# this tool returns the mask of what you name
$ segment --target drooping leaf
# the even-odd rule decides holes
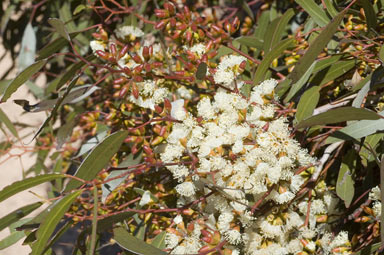
[[[32,244],[32,250],[31,255],[40,255],[45,248],[47,243],[57,224],[58,224],[73,202],[84,190],[79,190],[70,194],[69,194],[58,201],[51,209],[37,231],[36,234],[37,239],[35,243]]]
[[[292,99],[296,94],[306,83],[311,75],[316,64],[316,60],[308,69],[305,73],[296,83],[292,85],[290,90],[286,97],[285,96],[284,102],[286,103]]]
[[[330,0],[324,0],[324,3],[326,7],[327,12],[330,14],[332,18],[333,18],[338,15],[338,12],[333,4],[334,4],[334,1]]]
[[[309,80],[310,83],[316,84],[321,86],[343,75],[348,71],[357,65],[356,60],[350,59],[352,60],[343,60],[336,62],[337,64],[332,65],[324,69],[311,77]]]
[[[301,6],[313,19],[320,27],[323,27],[327,25],[330,21],[330,20],[327,16],[324,10],[318,5],[316,3],[314,0],[295,0],[295,2]]]
[[[166,248],[165,239],[166,235],[166,231],[161,232],[160,234],[156,235],[156,237],[152,240],[151,245],[152,245],[157,248],[161,249],[165,249]]]
[[[384,62],[384,44],[380,47],[379,56],[380,61],[381,59],[382,65]]]
[[[352,177],[353,176],[356,165],[356,160],[355,153],[353,150],[349,150],[344,158],[343,158],[339,172],[336,187],[336,192],[339,197],[344,201],[346,208],[349,208],[353,198],[355,189],[354,188],[354,181]]]
[[[308,127],[316,125],[330,124],[342,122],[352,120],[375,120],[380,119],[380,115],[374,112],[364,108],[346,107],[339,107],[341,108],[332,109],[326,112],[324,112],[306,119],[300,122],[295,128],[301,128]]]
[[[121,145],[128,134],[128,131],[119,131],[114,133],[107,137],[90,152],[76,171],[75,176],[82,179],[87,181],[91,180],[102,170],[112,157],[120,148]],[[66,192],[73,189],[78,187],[82,182],[72,179],[68,183],[65,189]]]
[[[21,86],[37,72],[46,64],[46,60],[40,60],[25,69],[14,79],[12,81],[7,87],[2,97],[0,102],[6,102],[15,91]]]
[[[1,240],[0,241],[0,250],[2,250],[14,244],[24,237],[25,237],[25,233],[24,232],[20,232],[16,231],[18,232],[13,232],[5,238]]]
[[[290,38],[284,40],[279,42],[264,58],[258,67],[255,73],[253,83],[255,85],[264,80],[264,79],[266,72],[274,59],[280,56],[281,53],[288,48],[292,46],[293,46],[294,40]]]
[[[73,114],[68,118],[66,123],[60,127],[57,133],[57,144],[56,149],[59,150],[62,146],[68,139],[72,133],[73,128],[75,124],[75,120],[74,118],[75,113]]]
[[[87,141],[81,146],[79,151],[76,157],[78,157],[82,156],[93,149],[96,145],[100,143],[100,141],[104,139],[107,136],[108,132],[109,129],[105,128],[102,128],[97,134],[96,136],[92,138]]]
[[[196,73],[196,79],[200,80],[204,80],[206,76],[207,72],[207,64],[203,62],[201,62],[198,67]]]
[[[29,178],[19,181],[15,182],[11,185],[7,186],[0,191],[0,202],[1,202],[10,197],[18,193],[27,189],[43,183],[49,181],[51,181],[55,179],[67,177],[65,175],[61,174],[45,174],[38,176]]]
[[[372,151],[372,150],[375,151],[375,148],[383,138],[384,137],[384,133],[375,133],[377,134],[373,134],[366,137],[364,141],[364,147],[363,145],[359,153],[359,154],[361,158],[361,162],[364,167],[367,167],[369,161],[373,161],[377,155],[374,155]]]
[[[294,15],[295,14],[293,9],[288,9],[288,10],[284,12],[283,16],[280,17],[272,21],[268,27],[267,31],[264,37],[264,44],[263,48],[266,54],[272,50],[277,44],[281,39],[289,21]]]
[[[297,122],[299,122],[303,120],[312,116],[313,112],[316,107],[320,97],[320,87],[318,86],[314,86],[304,92],[298,104],[296,113],[295,118]]]
[[[79,4],[75,9],[73,13],[73,15],[75,15],[81,12],[82,10],[86,9],[86,6],[82,4]]]
[[[124,173],[132,171],[133,170],[127,167],[139,164],[142,158],[141,154],[135,158],[131,153],[122,163],[118,165],[118,168],[122,168],[126,167],[129,169],[125,170],[120,170],[112,171],[108,176],[105,181],[106,181],[106,183],[102,185],[102,202],[105,203],[105,201],[109,194],[123,182],[127,177],[127,175],[124,175],[124,177],[113,179],[114,178]]]
[[[13,211],[0,219],[0,231],[2,230],[11,224],[15,222],[24,217],[38,208],[42,205],[42,202],[36,202],[22,207]]]
[[[57,38],[48,44],[38,51],[38,57],[36,60],[38,61],[46,58],[49,57],[56,52],[60,51],[62,49],[67,45],[68,45],[68,41],[64,38],[62,37],[58,37],[60,38]],[[80,34],[80,32],[74,32],[69,34],[71,39],[75,38],[76,36]]]
[[[258,38],[254,36],[242,36],[237,38],[233,41],[239,42],[239,43],[248,47],[252,47],[254,48],[261,49],[263,45],[263,40]]]
[[[369,32],[371,29],[375,29],[377,25],[377,19],[376,14],[373,7],[372,3],[368,0],[359,0],[358,3],[361,4],[364,10],[366,20]]]
[[[242,9],[244,10],[251,19],[254,19],[254,15],[246,0],[240,0]]]
[[[11,2],[8,6],[4,13],[2,13],[2,15],[0,23],[0,33],[2,36],[4,32],[10,18],[16,8],[16,4],[14,4]]]
[[[370,89],[371,85],[371,80],[367,80],[367,81],[363,87],[357,94],[356,98],[353,100],[352,105],[354,107],[355,107],[359,108],[364,100],[364,99],[368,93]]]
[[[18,133],[14,125],[13,124],[4,112],[0,109],[0,122],[4,124],[12,134],[16,137],[18,137]]]
[[[377,131],[381,131],[384,130],[384,119],[379,119],[377,120],[361,120],[353,123],[341,129],[340,129],[329,137],[327,138],[326,143],[332,143],[337,141],[346,140],[358,139],[376,133]],[[382,116],[384,116],[384,111],[378,113]]]
[[[328,43],[337,30],[338,27],[343,18],[345,11],[342,11],[330,22],[316,38],[310,45],[307,51],[304,55],[299,61],[292,72],[289,74],[288,78],[292,79],[292,82],[296,82],[303,76],[306,71],[312,64],[324,48]],[[305,0],[301,0],[298,2],[306,2],[314,4],[312,0],[309,1]],[[326,14],[322,11],[321,11],[324,15]]]
[[[120,246],[125,249],[135,254],[141,254],[162,255],[166,255],[167,253],[133,236],[127,231],[124,228],[120,227],[114,229],[114,238],[119,245]]]
[[[122,212],[105,218],[98,221],[97,230],[100,232],[102,232],[112,228],[114,223],[117,223],[122,221],[127,220],[133,217],[136,213],[134,212]]]
[[[94,200],[93,205],[94,203],[93,209],[92,228],[91,236],[89,253],[87,254],[93,255],[95,251],[97,238],[97,234],[98,210],[98,190],[96,185],[93,185],[93,196]]]
[[[316,61],[316,64],[314,68],[313,73],[317,73],[330,66],[331,66],[336,63],[340,60],[342,56],[340,55],[335,55],[319,60]]]
[[[71,39],[67,30],[64,24],[64,22],[59,19],[55,18],[50,18],[49,17],[48,22],[54,29],[55,27],[56,32],[57,32],[64,38],[68,41],[72,40]]]
[[[71,82],[68,86],[65,93],[58,99],[55,105],[47,119],[45,120],[33,137],[32,140],[34,140],[40,133],[51,120],[55,118],[56,115],[58,110],[62,103],[69,94],[76,83],[80,75],[77,75]]]
[[[22,39],[20,52],[18,60],[18,67],[19,71],[23,70],[27,67],[31,65],[35,62],[36,46],[36,36],[32,26],[31,23],[28,23],[24,31]]]

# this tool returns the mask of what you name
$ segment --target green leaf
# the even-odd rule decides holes
[[[18,137],[18,134],[16,129],[12,122],[10,120],[4,112],[0,109],[0,122],[4,123],[5,125],[12,134],[16,137]]]
[[[341,129],[340,129],[327,138],[326,143],[332,143],[337,141],[358,139],[375,133],[378,131],[384,130],[384,119],[380,119],[376,120],[361,120],[353,123]],[[382,116],[384,116],[384,111],[378,113]]]
[[[31,23],[28,23],[24,31],[22,39],[20,52],[18,60],[18,65],[19,71],[23,70],[27,67],[31,65],[35,62],[36,46],[36,36],[32,26]]]
[[[323,50],[337,30],[338,27],[343,18],[345,11],[343,11],[337,15],[324,29],[316,38],[310,45],[307,51],[304,55],[299,61],[292,72],[289,74],[288,78],[292,79],[294,83],[298,81],[304,74],[309,67],[310,67],[317,57]],[[314,4],[312,0],[309,1],[305,0],[300,0],[300,2],[306,2]]]
[[[93,209],[92,228],[91,239],[90,243],[89,255],[93,255],[96,247],[97,235],[97,226],[98,218],[97,220],[98,214],[98,190],[96,185],[93,185],[93,196],[94,200],[93,205],[94,203]]]
[[[79,13],[86,8],[86,6],[82,4],[78,5],[75,9],[73,13],[73,15],[75,15]]]
[[[298,104],[296,113],[295,118],[297,122],[299,122],[311,116],[312,116],[313,112],[317,105],[320,98],[320,87],[318,86],[314,86],[305,91],[300,100]]]
[[[72,117],[70,116],[68,116],[72,118],[68,118],[66,123],[60,127],[57,133],[57,144],[56,149],[59,150],[62,146],[68,139],[71,136],[75,122],[74,115],[77,114],[73,112]]]
[[[90,152],[76,171],[75,176],[84,180],[88,181],[93,179],[106,165],[115,153],[119,150],[121,145],[127,136],[129,131],[119,131],[107,137]],[[73,189],[78,187],[82,182],[72,179],[68,183],[65,189],[66,192]]]
[[[98,132],[96,136],[92,138],[87,141],[81,146],[77,156],[75,157],[79,157],[83,155],[91,150],[103,139],[107,136],[108,130],[108,129],[106,130],[102,129],[102,130]]]
[[[313,19],[320,27],[324,27],[325,26],[329,23],[330,19],[327,16],[324,10],[319,6],[318,6],[314,0],[295,0],[295,2],[301,6]]]
[[[324,3],[326,7],[327,12],[331,15],[332,19],[333,18],[338,15],[338,11],[336,9],[333,4],[335,2],[331,0],[324,0]]]
[[[254,20],[254,15],[251,9],[246,1],[247,0],[240,0],[241,2],[241,6],[243,9],[252,20]]]
[[[267,31],[264,37],[264,43],[263,48],[266,54],[272,50],[282,38],[283,34],[287,28],[287,25],[289,21],[294,15],[295,14],[293,9],[287,9],[289,10],[285,11],[284,15],[272,21],[268,27]]]
[[[377,155],[374,155],[372,151],[373,150],[374,152],[376,147],[383,138],[384,137],[384,133],[376,133],[378,134],[374,134],[367,136],[364,140],[364,147],[363,145],[359,153],[359,154],[361,158],[361,162],[364,167],[367,167],[369,162],[374,160]]]
[[[345,60],[339,61],[325,69],[312,76],[309,80],[309,84],[310,83],[316,84],[320,86],[325,84],[343,75],[352,68],[357,66],[356,60],[352,59],[350,60]]]
[[[200,80],[204,80],[206,76],[207,70],[207,64],[203,62],[201,62],[198,67],[196,73],[196,79]]]
[[[25,179],[20,181],[15,182],[11,185],[7,186],[0,191],[0,202],[1,202],[10,197],[18,193],[27,189],[43,183],[49,181],[60,178],[65,178],[66,176],[62,174],[44,174],[46,175],[42,175]]]
[[[348,151],[345,157],[343,158],[339,172],[336,187],[336,192],[339,197],[344,201],[346,208],[349,208],[350,205],[354,196],[355,191],[354,186],[354,181],[352,177],[353,173],[354,175],[354,170],[356,166],[356,156],[354,150],[348,150]]]
[[[166,247],[165,243],[166,231],[161,232],[160,234],[156,235],[156,237],[152,240],[151,245],[152,245],[157,248],[161,249],[165,249]]]
[[[6,90],[3,95],[0,102],[6,102],[15,91],[21,86],[37,72],[46,64],[46,60],[40,60],[25,69],[14,79],[12,81],[7,87]]]
[[[235,42],[239,42],[242,45],[244,45],[248,47],[252,47],[254,48],[261,49],[263,45],[263,40],[260,39],[255,36],[242,36],[240,37],[239,37],[234,40]]]
[[[308,127],[316,125],[330,124],[342,122],[352,120],[375,120],[380,119],[380,115],[374,112],[364,108],[346,107],[339,107],[341,108],[332,109],[326,112],[313,116],[302,121],[295,128],[301,128]]]
[[[64,38],[62,37],[60,37],[56,39],[49,43],[40,50],[39,50],[38,54],[40,56],[35,60],[41,60],[51,56],[54,53],[59,51],[65,47],[67,44],[68,46],[68,41]],[[80,32],[74,32],[69,34],[71,39],[75,38],[76,36],[80,34]]]
[[[370,245],[369,245],[363,249],[357,252],[353,253],[353,255],[371,255],[375,253],[381,246],[381,242],[377,243],[374,244]]]
[[[384,44],[380,47],[379,56],[380,61],[381,59],[382,65],[384,62]]]
[[[65,27],[64,23],[59,19],[55,18],[50,18],[49,17],[48,22],[54,29],[55,27],[56,32],[57,32],[64,38],[68,41],[72,40],[71,39],[67,30]]]
[[[162,255],[166,255],[167,253],[133,236],[123,228],[119,227],[114,229],[114,238],[119,245],[120,246],[125,249],[135,254],[141,254]]]
[[[289,38],[279,42],[264,58],[258,67],[255,73],[254,78],[253,84],[256,85],[260,82],[263,81],[267,70],[274,59],[280,56],[283,51],[290,47],[294,45],[294,39]]]
[[[377,19],[376,14],[374,10],[373,6],[369,0],[359,0],[358,3],[363,7],[367,24],[368,28],[368,31],[371,31],[371,29],[375,29],[377,25]]]
[[[292,85],[290,90],[287,96],[285,97],[284,102],[286,103],[292,99],[296,94],[307,82],[312,73],[314,68],[316,64],[316,60],[308,69],[305,73],[296,83]]]
[[[17,232],[13,232],[8,236],[0,241],[0,250],[4,249],[14,244],[24,237],[25,237],[25,233],[24,232],[20,232],[16,231]]]
[[[40,202],[36,202],[22,207],[13,211],[0,219],[0,231],[2,230],[11,224],[18,221],[20,219],[24,217],[41,206],[44,203]]]
[[[9,4],[6,10],[2,14],[0,25],[0,33],[2,36],[4,32],[10,18],[16,8],[16,5],[11,2],[11,4]]]
[[[44,250],[47,243],[57,224],[58,224],[73,202],[84,190],[79,190],[67,195],[61,199],[56,203],[54,207],[52,207],[48,214],[38,229],[36,233],[37,238],[36,242],[32,244],[32,250],[31,255],[41,255],[42,251]]]
[[[313,73],[317,73],[328,67],[333,65],[334,64],[339,61],[342,56],[340,55],[335,55],[319,60],[316,61],[316,64],[314,68]]]
[[[98,221],[97,229],[99,233],[100,233],[107,230],[112,228],[113,226],[113,224],[126,220],[130,219],[137,213],[133,212],[123,212],[115,215],[109,216],[105,218]]]
[[[102,202],[105,203],[106,199],[110,193],[120,185],[127,177],[127,174],[120,178],[114,179],[112,179],[124,173],[132,171],[133,170],[128,168],[129,167],[140,163],[142,158],[142,154],[135,158],[132,154],[129,154],[127,158],[121,163],[118,166],[118,168],[123,168],[127,166],[127,170],[120,170],[112,171],[108,176],[106,179],[106,183],[102,185]]]

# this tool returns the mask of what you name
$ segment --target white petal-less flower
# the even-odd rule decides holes
[[[187,197],[193,196],[195,193],[195,185],[191,182],[184,182],[180,184],[178,184],[175,188],[175,190],[181,195]]]
[[[238,74],[237,69],[236,71],[236,66],[238,66],[244,61],[246,61],[246,58],[242,56],[230,55],[223,57],[220,63],[214,76],[214,79],[216,83],[225,85],[225,86],[230,88],[234,88],[232,84]]]
[[[172,118],[179,120],[184,120],[186,117],[186,112],[184,108],[184,101],[183,99],[179,99],[179,100],[174,101],[170,104],[172,105],[171,114]]]
[[[94,40],[90,42],[90,46],[94,54],[97,50],[99,50],[104,51],[106,46],[105,45],[102,41]],[[98,56],[97,53],[96,55]]]
[[[124,26],[115,30],[115,33],[117,37],[123,39],[128,36],[129,38],[130,36],[133,40],[137,37],[142,37],[144,34],[144,32],[140,29],[136,27],[132,26]]]

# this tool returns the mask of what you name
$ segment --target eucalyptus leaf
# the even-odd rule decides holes
[[[64,22],[59,19],[55,18],[52,18],[48,19],[48,22],[51,26],[55,28],[56,32],[57,32],[64,38],[68,41],[72,40],[71,39],[67,30],[65,27]]]
[[[346,107],[339,107],[341,108],[332,109],[328,111],[308,118],[298,123],[297,128],[301,128],[308,127],[316,125],[320,125],[337,123],[352,120],[375,120],[380,119],[381,116],[374,112],[364,108]]]
[[[128,131],[119,131],[112,134],[107,137],[96,146],[87,156],[76,171],[75,176],[86,181],[92,180],[108,163],[114,154],[119,150],[121,145],[125,139],[128,134]],[[68,183],[64,191],[66,192],[76,188],[81,185],[81,182],[73,179],[71,179]]]
[[[18,133],[15,127],[11,121],[4,112],[0,109],[0,122],[4,124],[12,134],[13,135],[16,137],[18,137]]]
[[[306,71],[312,64],[318,56],[323,50],[337,30],[338,27],[344,16],[345,12],[346,11],[342,11],[330,22],[316,38],[310,45],[307,51],[304,55],[299,61],[292,72],[287,76],[295,83],[302,77]],[[325,16],[325,13],[311,0],[300,0],[299,3],[307,3],[311,5],[316,5],[321,11]]]
[[[330,20],[327,16],[324,10],[318,5],[316,3],[314,0],[295,0],[295,2],[301,6],[313,19],[320,27],[323,27],[327,25],[330,21]]]
[[[295,116],[296,121],[299,122],[311,116],[312,116],[313,112],[317,105],[320,98],[320,87],[318,86],[314,86],[305,91],[300,100],[298,104]]]
[[[27,67],[31,65],[35,62],[36,46],[36,37],[35,32],[31,24],[32,23],[28,23],[24,31],[22,39],[20,52],[18,60],[18,65],[19,71],[23,70]]]
[[[316,64],[316,60],[308,69],[305,73],[296,83],[292,85],[290,90],[286,97],[285,96],[284,102],[286,103],[292,99],[296,94],[306,83],[311,75]]]
[[[114,238],[119,245],[120,246],[125,249],[135,254],[141,255],[145,255],[149,254],[154,255],[166,255],[167,253],[137,238],[132,235],[122,227],[121,227],[113,229]]]
[[[337,180],[336,187],[336,192],[339,197],[343,200],[346,207],[347,209],[350,205],[354,196],[354,184],[353,175],[355,170],[356,164],[356,160],[355,153],[353,150],[349,150],[346,155],[343,159],[340,168]]]

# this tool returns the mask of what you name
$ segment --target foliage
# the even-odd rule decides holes
[[[23,206],[0,220],[0,226],[11,228],[11,235],[0,242],[2,250],[24,237],[33,254],[54,254],[54,245],[74,227],[80,230],[71,254],[114,254],[107,248],[114,247],[114,253],[141,254],[353,254],[380,253],[380,241],[384,239],[384,230],[380,230],[382,191],[384,187],[382,118],[384,105],[383,88],[383,18],[384,1],[354,0],[238,1],[142,1],[138,0],[62,1],[12,1],[0,9],[3,43],[17,64],[20,73],[11,81],[1,79],[1,103],[9,100],[18,88],[27,85],[39,103],[32,105],[24,99],[14,100],[29,114],[45,110],[50,114],[35,134],[37,161],[25,174],[31,176],[0,190],[0,200],[5,200],[17,193],[44,182],[50,182],[52,190],[47,201]],[[7,112],[0,111],[1,129],[8,138],[1,143],[2,153],[9,152],[23,127],[10,121]],[[42,213],[32,219],[24,217],[44,203],[51,203]],[[48,80],[41,90],[34,83],[36,76],[43,74]]]

